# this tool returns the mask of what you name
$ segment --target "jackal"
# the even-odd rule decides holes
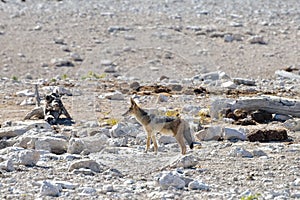
[[[149,149],[151,140],[151,138],[154,145],[154,150],[157,155],[158,147],[156,137],[156,133],[160,133],[174,136],[180,146],[182,155],[186,154],[186,145],[184,139],[192,150],[194,146],[194,144],[188,122],[184,120],[179,117],[173,117],[161,116],[153,114],[148,114],[144,109],[140,108],[132,98],[130,98],[131,104],[130,108],[127,112],[122,115],[132,114],[143,127],[147,134],[146,150],[145,151],[146,153]]]

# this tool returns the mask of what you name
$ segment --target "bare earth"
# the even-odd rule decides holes
[[[161,84],[163,75],[168,77],[169,83],[176,83],[188,88],[190,79],[207,72],[224,71],[230,78],[246,78],[259,81],[276,82],[269,89],[277,92],[275,71],[289,67],[300,69],[300,0],[257,1],[253,0],[222,1],[216,0],[205,1],[191,0],[140,1],[64,0],[60,1],[48,0],[28,0],[24,2],[17,0],[7,0],[7,3],[0,3],[0,123],[22,120],[26,112],[32,109],[33,105],[19,105],[26,97],[16,96],[16,92],[27,89],[33,90],[33,83],[38,83],[40,87],[52,85],[64,87],[72,92],[72,96],[63,96],[64,103],[76,123],[71,127],[58,127],[62,130],[72,128],[79,132],[90,122],[98,122],[105,117],[113,118],[126,123],[126,119],[121,116],[129,106],[129,97],[134,93],[130,84],[136,81],[141,85],[150,85]],[[39,166],[31,167],[20,166],[17,170],[3,174],[0,183],[0,197],[4,199],[37,199],[39,195],[39,180],[55,180],[68,181],[76,185],[76,189],[63,191],[58,199],[226,199],[239,199],[252,195],[261,199],[300,199],[300,149],[298,132],[288,132],[289,136],[295,140],[291,143],[261,143],[218,141],[202,142],[202,146],[188,153],[198,158],[199,163],[194,169],[163,169],[179,157],[179,148],[167,147],[156,155],[143,153],[144,144],[138,145],[133,142],[126,147],[113,147],[86,156],[96,160],[111,169],[118,169],[123,176],[100,173],[93,176],[74,174],[67,171],[69,163],[63,159],[40,162]],[[195,96],[182,93],[171,96],[167,102],[156,102],[157,94],[141,95],[141,106],[151,108],[181,108],[187,104],[208,108],[212,99],[226,94]],[[209,190],[170,189],[161,190],[155,179],[165,170],[180,171],[187,177],[196,180],[200,180],[209,185]],[[248,158],[228,156],[229,151],[237,147],[243,147],[250,151],[263,150],[268,156]],[[121,100],[111,100],[99,97],[105,93],[116,91],[121,91],[125,98]],[[83,187],[92,187],[97,191],[92,194],[82,194]],[[263,38],[261,43],[251,44],[250,40],[257,36]],[[299,93],[287,94],[283,95],[299,99]],[[105,191],[106,185],[113,185],[114,191]],[[41,197],[48,199],[52,197]]]

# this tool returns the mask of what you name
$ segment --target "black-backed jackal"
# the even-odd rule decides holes
[[[124,115],[130,114],[134,116],[137,120],[143,127],[147,134],[146,150],[145,151],[146,153],[149,149],[151,140],[151,138],[154,145],[154,150],[157,155],[158,147],[156,137],[156,133],[168,134],[174,136],[180,146],[182,155],[186,154],[186,145],[184,139],[192,150],[194,145],[194,144],[188,122],[184,120],[179,117],[174,117],[160,116],[152,114],[149,114],[144,110],[137,105],[135,101],[131,97],[131,105],[128,111]]]

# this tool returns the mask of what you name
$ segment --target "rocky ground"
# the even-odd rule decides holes
[[[292,99],[284,102],[289,105],[299,101],[300,35],[300,2],[296,0],[278,1],[189,1],[185,0],[147,1],[128,1],[34,0],[30,1],[9,0],[0,3],[0,125],[0,197],[4,199],[123,199],[300,199],[300,134],[299,110],[295,107],[287,116],[274,112],[271,118],[260,123],[254,120],[255,125],[243,126],[219,112],[231,102],[242,97],[264,97],[268,95]],[[202,142],[184,156],[180,155],[180,150],[173,138],[158,135],[159,147],[158,156],[151,152],[143,153],[145,146],[145,133],[142,128],[133,118],[121,116],[129,107],[129,97],[133,97],[141,106],[164,115],[174,115],[179,112],[182,117],[189,121],[195,141]],[[59,124],[51,126],[42,120],[21,120],[35,106],[34,87],[37,83],[41,97],[57,88],[61,94],[63,102],[75,123],[70,125]],[[253,130],[285,130],[289,138],[281,141],[251,142],[244,138]],[[207,128],[204,133],[199,123]],[[234,138],[227,137],[230,132]]]

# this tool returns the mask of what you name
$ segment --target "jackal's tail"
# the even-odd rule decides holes
[[[191,150],[192,148],[193,150],[194,144],[193,140],[190,129],[188,122],[185,121],[184,124],[184,131],[183,135]]]

